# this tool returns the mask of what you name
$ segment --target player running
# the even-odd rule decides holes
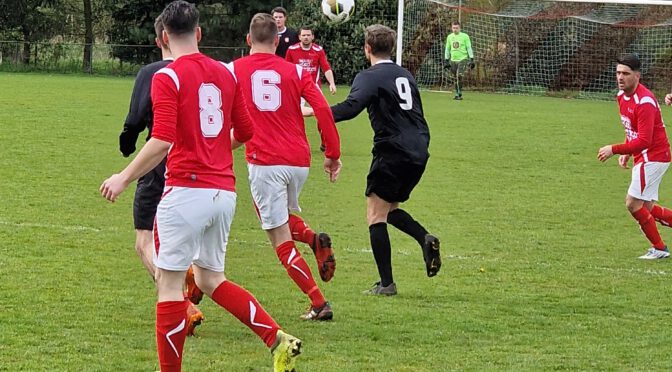
[[[326,146],[324,169],[330,176],[331,182],[335,181],[341,168],[340,155],[340,140],[327,102],[310,75],[300,66],[285,61],[274,54],[278,41],[277,28],[272,17],[268,14],[258,13],[252,19],[247,41],[251,47],[250,55],[233,62],[234,69],[256,127],[255,136],[245,144],[248,166],[250,187],[260,220],[280,261],[298,287],[311,299],[310,309],[301,317],[306,320],[330,320],[333,316],[332,310],[313,278],[309,267],[297,249],[293,240],[308,244],[315,254],[321,279],[326,282],[332,279],[336,266],[330,235],[312,231],[300,216],[289,211],[300,211],[298,199],[309,172],[311,157],[300,104],[302,96],[315,109],[320,133]]]
[[[414,238],[422,248],[427,274],[430,278],[439,272],[441,263],[439,238],[431,234],[407,212],[399,208],[399,204],[409,199],[411,192],[420,180],[429,158],[429,129],[424,117],[419,91],[412,75],[405,69],[393,63],[390,58],[395,45],[396,33],[388,27],[379,24],[366,27],[364,51],[372,66],[356,75],[347,99],[331,108],[336,122],[352,119],[367,108],[374,134],[373,159],[367,179],[366,195],[367,199],[367,216],[371,245],[381,281],[363,293],[374,295],[397,295],[397,289],[393,279],[391,260],[391,247],[387,227],[387,222]]]
[[[183,299],[182,286],[188,268],[193,262],[196,282],[206,294],[255,332],[272,351],[275,371],[294,371],[295,357],[300,353],[301,341],[283,332],[280,328],[249,292],[224,277],[226,245],[236,202],[235,179],[231,149],[232,139],[238,142],[245,142],[253,136],[253,126],[240,89],[232,72],[223,65],[200,53],[198,47],[202,32],[198,25],[199,13],[195,5],[184,1],[174,1],[166,6],[162,14],[164,25],[163,39],[171,48],[175,61],[155,74],[152,84],[152,98],[154,113],[153,135],[134,160],[120,173],[112,176],[101,184],[101,194],[113,202],[128,184],[154,167],[168,154],[165,192],[159,204],[154,229],[156,276],[158,299],[156,307],[156,338],[161,371],[180,371],[186,330],[187,301]]]
[[[603,162],[607,160],[615,154],[619,154],[618,165],[627,170],[630,157],[634,155],[631,183],[626,196],[626,207],[633,217],[639,223],[641,230],[650,242],[651,248],[639,258],[649,260],[668,258],[670,254],[658,231],[656,221],[666,226],[672,226],[672,210],[657,205],[659,186],[671,160],[670,147],[658,102],[652,92],[640,83],[640,75],[641,62],[636,54],[627,54],[617,61],[616,76],[619,89],[618,99],[621,121],[625,131],[625,143],[602,146],[598,152],[598,159]]]

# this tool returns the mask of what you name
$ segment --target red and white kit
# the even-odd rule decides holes
[[[321,73],[331,70],[324,49],[320,46],[314,43],[307,49],[304,50],[300,42],[289,47],[286,56],[286,60],[294,64],[299,65],[312,76],[313,81],[319,85],[321,85]]]
[[[302,187],[307,177],[311,158],[300,101],[302,96],[315,110],[319,131],[326,148],[325,156],[332,159],[340,159],[340,141],[333,118],[325,98],[302,66],[290,63],[272,54],[258,53],[233,61],[234,70],[246,97],[253,97],[247,103],[255,124],[255,136],[245,144],[249,171],[251,191],[262,222],[262,228],[267,230],[280,226],[288,221],[288,209],[299,210],[298,198]]]
[[[199,53],[181,57],[155,74],[152,85],[152,98],[154,114],[153,137],[171,143],[166,170],[166,185],[164,195],[158,207],[154,229],[155,256],[154,260],[157,267],[168,270],[186,271],[192,261],[202,267],[215,271],[224,271],[224,249],[235,207],[235,179],[231,149],[230,132],[233,127],[234,138],[243,142],[252,136],[253,128],[240,87],[233,74],[226,66]]]
[[[654,96],[641,82],[632,95],[628,96],[622,91],[618,93],[618,100],[621,119],[625,132],[625,143],[612,146],[612,151],[616,154],[634,155],[634,166],[632,170],[632,180],[628,194],[638,199],[647,201],[658,200],[658,191],[661,180],[667,169],[671,160],[670,147],[662,117],[660,107]]]

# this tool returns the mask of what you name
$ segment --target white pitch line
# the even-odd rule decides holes
[[[18,228],[36,228],[51,229],[71,231],[83,231],[98,232],[102,232],[102,230],[95,228],[85,226],[75,225],[56,225],[52,224],[30,223],[18,223],[2,220],[0,220],[0,225],[10,226]]]

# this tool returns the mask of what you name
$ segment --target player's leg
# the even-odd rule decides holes
[[[642,259],[656,259],[669,257],[669,252],[659,233],[654,217],[650,212],[653,206],[653,202],[658,199],[658,191],[661,180],[670,163],[646,162],[635,165],[632,170],[632,181],[627,194],[625,203],[628,210],[639,224],[642,231],[652,245],[645,255],[638,257]]]
[[[458,100],[461,96],[460,77],[458,73],[459,72],[458,67],[459,67],[459,63],[451,60],[450,63],[451,74],[452,74],[454,80],[455,100]]]
[[[184,341],[187,335],[187,315],[188,301],[184,300],[183,286],[184,280],[198,241],[200,232],[192,227],[183,216],[188,206],[194,202],[194,198],[189,189],[181,188],[170,188],[158,206],[155,225],[154,243],[155,247],[154,262],[157,268],[156,285],[157,283],[158,301],[156,307],[156,336],[158,356],[162,371],[179,371],[181,367],[182,355]]]
[[[374,285],[374,287],[363,293],[374,295],[396,295],[396,286],[393,279],[391,256],[391,245],[387,228],[387,214],[390,208],[391,204],[377,195],[374,191],[367,195],[367,221],[369,226],[370,242],[380,278],[380,281]]]
[[[308,169],[299,167],[277,166],[266,166],[248,165],[250,188],[261,222],[262,229],[266,231],[278,258],[295,284],[310,298],[311,306],[309,313],[314,309],[322,309],[327,310],[328,304],[316,283],[306,262],[294,244],[288,224],[289,216],[288,187],[293,177],[307,177]],[[334,315],[329,308],[329,312],[323,311],[324,315],[320,317],[326,320]]]
[[[213,222],[204,229],[203,237],[198,254],[198,258],[194,262],[194,273],[195,279],[199,286],[214,301],[233,315],[254,332],[270,348],[274,358],[274,363],[280,360],[284,361],[283,367],[293,367],[293,358],[300,353],[301,341],[292,336],[285,334],[274,320],[259,303],[254,296],[242,287],[233,282],[226,280],[224,275],[226,248],[231,224],[235,210],[236,197],[235,193],[221,190],[211,190],[214,194],[208,198],[214,202],[216,214],[209,220]]]
[[[426,272],[429,277],[435,276],[439,271],[441,267],[440,244],[438,237],[429,233],[426,229],[407,212],[399,207],[399,202],[391,204],[387,219],[387,222],[415,239],[421,247],[426,267]],[[417,163],[411,162],[398,162],[392,169],[398,186],[396,194],[396,200],[404,201],[409,198],[412,191],[421,179],[427,164],[427,158],[425,161]]]
[[[148,272],[153,281],[155,279],[155,267],[152,260],[153,252],[153,241],[152,230],[140,229],[136,228],[136,234],[135,249],[143,265]]]
[[[668,227],[672,227],[672,210],[669,209],[658,204],[653,204],[650,211],[655,220],[661,224]]]
[[[290,212],[288,220],[288,224],[294,241],[299,241],[309,245],[315,256],[319,273],[322,280],[326,282],[330,281],[333,277],[336,269],[336,262],[332,244],[331,238],[327,233],[323,232],[317,233],[311,229],[301,217],[296,214],[292,214],[291,211],[299,212],[301,209],[298,201],[300,193],[308,175],[308,168],[293,167],[293,175],[289,180],[287,187],[287,201]]]
[[[468,65],[468,61],[469,60],[466,59],[459,61],[456,68],[457,72],[457,99],[461,101],[463,93],[462,87],[463,89],[463,80],[464,74],[466,71]]]

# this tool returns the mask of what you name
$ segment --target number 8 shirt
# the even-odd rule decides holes
[[[225,65],[199,53],[195,53],[181,57],[156,73],[153,79],[151,92],[154,114],[153,137],[171,143],[166,170],[166,187],[173,186],[196,188],[209,188],[235,191],[235,179],[231,149],[230,132],[233,127],[235,138],[243,142],[252,136],[253,128],[240,87],[233,74]]]

